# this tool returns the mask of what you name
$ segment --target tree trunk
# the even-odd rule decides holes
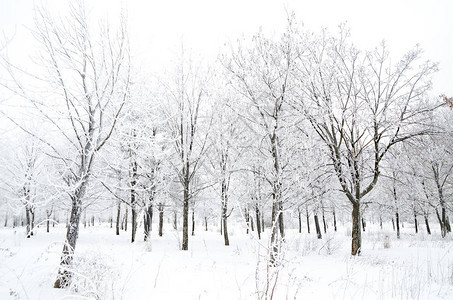
[[[67,229],[66,240],[64,244],[57,281],[54,284],[54,288],[62,288],[66,287],[69,283],[72,275],[69,267],[73,261],[73,257],[78,237],[80,220],[82,212],[82,205],[81,201],[82,195],[77,195],[72,201],[72,206],[71,213],[69,221],[69,225]],[[80,189],[84,189],[83,185]]]
[[[183,233],[182,250],[188,250],[188,233],[189,227],[188,229],[189,209],[189,181],[187,178],[184,183],[184,190],[183,211]]]
[[[229,246],[229,239],[227,221],[227,217],[228,219],[227,212],[227,208],[225,204],[225,201],[223,201],[222,214],[222,222],[221,227],[223,231],[224,242],[225,246]]]
[[[4,227],[7,227],[8,223],[8,211],[6,208],[5,217]]]
[[[327,225],[326,224],[324,212],[322,214],[322,219],[323,223],[324,233],[326,234],[327,229]]]
[[[173,229],[176,230],[177,230],[177,213],[175,210],[173,213],[173,218],[174,216],[173,221]]]
[[[252,233],[254,230],[254,223],[252,215],[251,216],[249,212],[249,221]]]
[[[153,204],[150,200],[150,202],[146,210],[145,209],[144,220],[144,239],[146,242],[149,238],[151,233],[152,226],[153,208]]]
[[[418,226],[417,215],[414,211],[414,217],[415,231],[417,235],[418,232]]]
[[[244,213],[246,224],[246,234],[249,234],[250,223],[248,209],[246,208],[244,209]]]
[[[395,232],[395,223],[394,218],[392,218],[392,223],[393,229]]]
[[[256,222],[256,226],[259,240],[261,237],[261,225],[259,208],[258,203],[256,203],[255,208]]]
[[[446,216],[446,228],[447,232],[451,232],[451,227],[448,216]]]
[[[383,228],[382,218],[383,217],[379,216],[380,227],[381,231]]]
[[[261,230],[263,234],[265,230],[264,214],[265,213],[261,212]]]
[[[360,214],[360,202],[357,202],[353,204],[352,217],[352,243],[351,254],[355,256],[356,255],[360,255],[361,249],[361,224],[360,219],[361,221]]]
[[[333,213],[334,225],[334,230],[336,233],[337,229],[337,225],[336,216],[335,209],[333,209]]]
[[[126,209],[124,219],[124,230],[127,231],[128,223],[128,206],[126,206]]]
[[[31,223],[30,210],[27,204],[25,208],[26,210],[26,215],[25,213],[26,219],[26,237],[29,238],[31,237]]]
[[[223,224],[224,242],[225,246],[229,246],[229,239],[228,232],[227,221],[227,217],[225,214],[223,220]]]
[[[396,221],[397,235],[397,239],[400,239],[400,233],[399,218],[399,214],[397,210],[396,215]]]
[[[306,206],[306,217],[307,229],[309,235],[310,233],[310,223],[308,209]]]
[[[285,237],[284,226],[283,209],[283,202],[280,200],[278,203],[279,212],[278,219],[279,229],[281,237],[283,240]]]
[[[205,217],[205,230],[207,233],[208,229],[208,223],[206,215]]]
[[[163,233],[163,228],[164,212],[164,207],[163,203],[159,203],[158,207],[159,213],[159,236],[162,237]]]
[[[442,207],[442,217],[440,216],[438,211],[436,207],[436,213],[441,229],[441,234],[442,238],[445,238],[446,236],[447,231],[445,219],[445,209],[446,208]]]
[[[426,229],[428,234],[429,234],[430,236],[431,232],[429,224],[428,216],[425,214],[424,218],[425,222]]]
[[[302,231],[302,227],[301,223],[302,225],[301,214],[299,207],[298,209],[298,221],[299,233],[303,232]]]
[[[194,209],[192,209],[192,230],[191,235],[194,236],[195,234],[195,226],[194,213]]]
[[[121,202],[122,201],[118,200],[117,210],[116,223],[116,235],[119,235],[120,231],[120,224],[121,208]]]
[[[317,235],[318,239],[322,239],[322,235],[320,227],[318,218],[317,214],[314,215],[314,219]]]

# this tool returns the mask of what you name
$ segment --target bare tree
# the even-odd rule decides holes
[[[8,63],[4,64],[15,84],[12,89],[16,94],[25,98],[47,123],[54,136],[48,139],[37,135],[14,120],[16,124],[49,147],[49,154],[58,163],[61,176],[67,186],[66,193],[71,203],[71,212],[58,275],[54,288],[66,287],[70,282],[71,275],[70,268],[77,241],[84,198],[89,180],[92,175],[95,158],[111,136],[128,95],[130,70],[127,33],[123,16],[117,31],[112,31],[108,26],[92,29],[83,1],[70,2],[68,15],[61,19],[55,19],[44,9],[36,9],[34,36],[38,44],[36,73],[19,73],[21,69]],[[47,96],[29,89],[30,84],[24,85],[21,80],[24,75],[35,82],[50,92]],[[38,73],[42,69],[44,74]]]
[[[295,34],[291,23],[287,32],[279,41],[274,41],[265,37],[260,33],[254,36],[252,47],[245,47],[239,43],[237,49],[233,50],[230,56],[225,58],[223,63],[233,79],[232,84],[241,95],[247,100],[246,111],[240,113],[246,118],[250,125],[255,128],[259,135],[264,137],[266,151],[268,151],[272,160],[273,167],[269,176],[268,180],[272,188],[272,224],[270,260],[274,265],[278,248],[278,230],[283,240],[284,236],[283,207],[282,182],[283,175],[282,146],[282,124],[285,117],[284,111],[288,100],[288,94],[292,87],[291,75],[296,59],[299,54],[293,39]]]
[[[429,133],[424,125],[428,113],[437,106],[429,103],[427,93],[431,86],[431,76],[437,69],[437,65],[430,62],[420,63],[421,51],[418,47],[410,51],[396,64],[390,64],[390,55],[384,44],[370,52],[361,52],[348,42],[348,33],[343,27],[338,38],[331,37],[325,32],[311,43],[309,55],[301,57],[298,67],[301,84],[299,99],[304,114],[309,120],[313,128],[323,141],[329,151],[329,156],[342,190],[352,205],[352,255],[359,255],[361,247],[361,233],[360,214],[361,200],[376,186],[380,173],[380,165],[388,150],[397,143],[405,141],[413,137]]]
[[[188,250],[189,234],[189,204],[194,201],[194,197],[203,186],[194,183],[206,152],[209,129],[209,124],[212,119],[207,111],[206,102],[209,96],[208,89],[209,72],[205,70],[199,65],[193,64],[190,58],[185,57],[184,49],[182,49],[181,55],[172,78],[165,83],[165,88],[164,95],[166,102],[164,109],[167,119],[167,123],[169,134],[173,139],[174,149],[176,156],[173,162],[173,167],[176,173],[177,181],[182,185],[183,227],[182,250]]]

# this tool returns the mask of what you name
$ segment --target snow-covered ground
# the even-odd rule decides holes
[[[46,233],[43,227],[37,229],[37,235],[27,240],[22,228],[0,228],[0,299],[246,299],[269,298],[273,292],[274,299],[453,299],[453,240],[451,235],[444,239],[436,231],[430,237],[423,232],[415,235],[412,228],[403,228],[401,240],[396,240],[396,235],[390,228],[382,230],[370,224],[363,234],[363,248],[361,257],[350,257],[349,227],[340,228],[337,233],[329,233],[319,241],[316,236],[289,230],[280,266],[267,268],[267,252],[268,238],[266,233],[260,242],[254,232],[248,236],[239,226],[230,230],[230,247],[223,246],[223,239],[218,231],[198,231],[189,241],[189,251],[179,251],[178,234],[167,227],[163,237],[158,237],[156,231],[152,232],[151,242],[144,243],[142,234],[137,237],[138,242],[131,245],[129,232],[117,236],[107,223],[81,229],[77,249],[75,284],[72,290],[58,290],[52,288],[57,272],[65,231],[64,226],[52,228],[50,233]],[[390,248],[384,248],[385,235],[389,236]]]

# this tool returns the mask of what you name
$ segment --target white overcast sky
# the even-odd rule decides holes
[[[434,93],[444,93],[453,97],[453,0],[383,0],[379,1],[357,0],[293,0],[282,1],[270,0],[128,0],[85,0],[95,16],[117,11],[119,7],[125,7],[128,12],[131,39],[138,57],[154,68],[159,68],[173,56],[182,38],[186,47],[192,48],[194,52],[209,59],[214,58],[225,42],[235,39],[243,34],[248,35],[255,33],[261,25],[266,32],[279,31],[285,25],[286,11],[294,11],[298,20],[302,22],[306,28],[317,31],[322,27],[326,27],[334,31],[339,24],[346,22],[351,30],[353,40],[361,49],[370,49],[379,44],[381,40],[386,40],[391,52],[396,55],[401,55],[418,43],[425,51],[425,58],[440,63],[440,70],[434,80]],[[17,56],[28,55],[27,41],[30,37],[25,34],[25,26],[33,25],[33,3],[46,3],[55,11],[61,10],[61,0],[34,1],[30,0],[0,0],[0,30],[8,36],[15,32],[15,40],[9,53]]]

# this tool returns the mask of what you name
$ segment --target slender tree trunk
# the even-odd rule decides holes
[[[399,218],[399,214],[397,210],[396,215],[396,221],[397,235],[397,239],[400,239],[400,233]]]
[[[127,205],[126,208],[124,220],[124,230],[127,231],[128,223],[128,212],[129,210]]]
[[[299,233],[303,232],[302,231],[302,227],[301,223],[302,225],[301,214],[299,207],[298,209],[298,223]]]
[[[393,217],[392,219],[392,224],[394,232],[396,230],[395,226],[395,222]]]
[[[337,223],[336,218],[335,207],[333,210],[333,214],[334,228],[335,233],[337,230]]]
[[[414,220],[415,228],[415,232],[418,233],[418,226],[417,215],[415,211],[414,212]]]
[[[262,210],[261,212],[261,230],[264,234],[265,229],[264,214]]]
[[[380,227],[381,231],[383,228],[382,218],[383,217],[379,216]]]
[[[176,230],[177,230],[177,213],[175,210],[173,213],[173,218],[174,216],[173,221],[173,229]]]
[[[159,213],[159,236],[162,237],[163,235],[163,228],[164,212],[164,207],[163,203],[159,203],[158,207]]]
[[[249,221],[252,233],[254,230],[254,221],[252,216],[249,212]]]
[[[362,226],[362,230],[365,231],[366,229],[366,223],[363,217],[361,218]]]
[[[425,214],[424,217],[426,229],[428,234],[429,234],[430,236],[431,232],[429,224],[428,216]]]
[[[120,225],[121,209],[121,202],[122,201],[118,200],[117,208],[116,225],[116,235],[119,235],[120,231]]]
[[[448,216],[446,216],[446,226],[447,232],[451,232],[451,227]]]
[[[310,233],[310,223],[308,209],[306,206],[306,217],[307,229],[309,235]]]
[[[261,225],[259,208],[258,203],[256,203],[255,208],[256,224],[256,226],[259,240],[261,237]]]
[[[226,211],[223,219],[223,224],[224,242],[225,246],[229,246],[229,238],[228,233],[227,220]]]
[[[320,227],[318,218],[317,214],[314,214],[314,219],[317,235],[318,239],[322,239],[322,235]]]
[[[184,183],[184,190],[183,211],[183,233],[182,250],[188,250],[188,233],[189,227],[188,223],[189,215],[189,183],[188,176],[185,177],[187,177]]]
[[[150,200],[150,202],[146,210],[145,209],[144,220],[144,239],[146,242],[149,238],[151,233],[152,225],[153,206],[153,204]]]
[[[207,233],[208,229],[208,223],[206,215],[205,217],[205,230]]]
[[[324,210],[322,213],[322,218],[324,231],[325,235],[327,231],[327,227],[325,219]]]
[[[192,230],[191,235],[194,236],[195,234],[195,227],[194,212],[194,207],[192,210]]]
[[[246,234],[249,234],[250,223],[248,209],[246,208],[244,209],[244,213],[246,224]],[[224,229],[225,231],[225,228]]]
[[[26,237],[29,238],[31,237],[31,225],[30,208],[29,210],[28,206],[27,204],[25,208],[26,210],[26,215],[25,213],[26,219]]]
[[[4,227],[7,227],[8,223],[8,211],[6,208],[5,213],[5,218]]]
[[[360,202],[356,200],[357,201],[353,204],[352,217],[352,247],[351,254],[355,256],[356,255],[360,255],[361,249],[361,241],[362,241],[361,237],[360,206]]]
[[[279,229],[281,237],[283,240],[285,237],[284,225],[283,210],[283,202],[280,200],[278,203],[279,212],[278,219]]]

